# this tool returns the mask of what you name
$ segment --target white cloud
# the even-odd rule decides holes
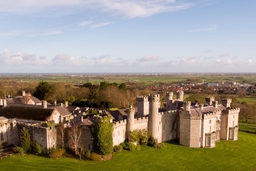
[[[80,22],[77,26],[77,27],[81,27],[89,25],[93,23],[92,21],[82,21],[84,22]]]
[[[97,23],[92,25],[91,28],[96,28],[108,25],[114,22],[100,22],[102,23]]]
[[[140,59],[139,60],[139,61],[144,63],[145,62],[155,62],[160,60],[161,59],[157,56],[146,56]]]
[[[89,0],[85,1],[81,0],[54,0],[56,1],[48,0],[43,1],[39,0],[16,0],[14,4],[13,1],[0,1],[0,12],[25,12],[29,13],[31,12],[35,12],[53,7],[58,7],[62,9],[64,7],[78,7],[81,9],[95,9],[112,14],[117,15],[123,16],[127,18],[146,17],[165,12],[184,10],[194,5],[190,3],[178,3],[173,0],[146,0],[148,1],[142,0]]]

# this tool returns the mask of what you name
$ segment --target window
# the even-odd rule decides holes
[[[209,123],[211,123],[211,120],[209,120]]]

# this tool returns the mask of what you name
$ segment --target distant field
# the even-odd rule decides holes
[[[246,97],[244,98],[236,98],[237,101],[241,103],[242,102],[246,102],[248,104],[256,104],[256,97]]]
[[[222,141],[217,144],[216,148],[210,149],[196,149],[185,147],[180,145],[165,143],[165,149],[157,149],[143,146],[141,150],[132,152],[126,151],[116,154],[112,160],[104,162],[96,162],[80,161],[75,159],[65,158],[56,160],[37,156],[27,156],[23,157],[19,156],[13,156],[0,160],[0,171],[7,171],[17,170],[22,171],[29,171],[33,170],[38,171],[42,170],[53,171],[68,171],[72,170],[77,171],[88,170],[121,171],[129,170],[136,171],[165,170],[184,171],[182,170],[197,171],[201,170],[210,171],[214,171],[218,170],[225,171],[251,171],[256,169],[256,136],[253,134],[239,132],[239,141]]]
[[[111,82],[115,82],[119,83],[126,82],[138,83],[146,85],[151,84],[170,83],[174,83],[185,82],[189,79],[192,80],[196,80],[196,82],[214,82],[231,81],[235,81],[241,83],[247,83],[256,84],[256,74],[65,74],[48,74],[50,75],[45,74],[41,75],[37,74],[29,74],[27,75],[0,75],[0,82],[35,82],[35,83],[40,81],[55,82],[73,83],[74,84],[90,82],[94,84],[97,84],[103,81]]]

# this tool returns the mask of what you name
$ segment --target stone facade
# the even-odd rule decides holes
[[[240,109],[231,109],[231,99],[224,99],[220,105],[214,98],[215,97],[206,98],[206,104],[191,104],[191,102],[183,102],[184,91],[179,91],[177,94],[177,99],[173,100],[173,92],[166,94],[166,104],[164,109],[160,109],[160,96],[157,94],[141,97],[137,97],[137,114],[131,107],[127,115],[127,119],[114,122],[113,141],[115,146],[124,141],[133,130],[140,130],[144,129],[148,131],[152,137],[156,139],[158,142],[169,141],[175,139],[179,140],[179,144],[194,148],[202,148],[206,147],[211,148],[215,147],[215,142],[222,140],[238,140],[238,120]]]

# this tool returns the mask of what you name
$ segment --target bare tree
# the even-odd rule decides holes
[[[74,124],[69,130],[69,140],[70,138],[69,144],[70,148],[74,151],[77,156],[78,154],[80,161],[82,156],[84,149],[83,151],[83,147],[81,147],[81,143],[80,138],[81,140],[82,128],[78,126],[80,125]]]
[[[60,123],[57,127],[57,132],[58,130],[57,134],[59,141],[60,139],[60,144],[61,148],[64,148],[64,138],[66,130],[65,127],[64,123]]]

